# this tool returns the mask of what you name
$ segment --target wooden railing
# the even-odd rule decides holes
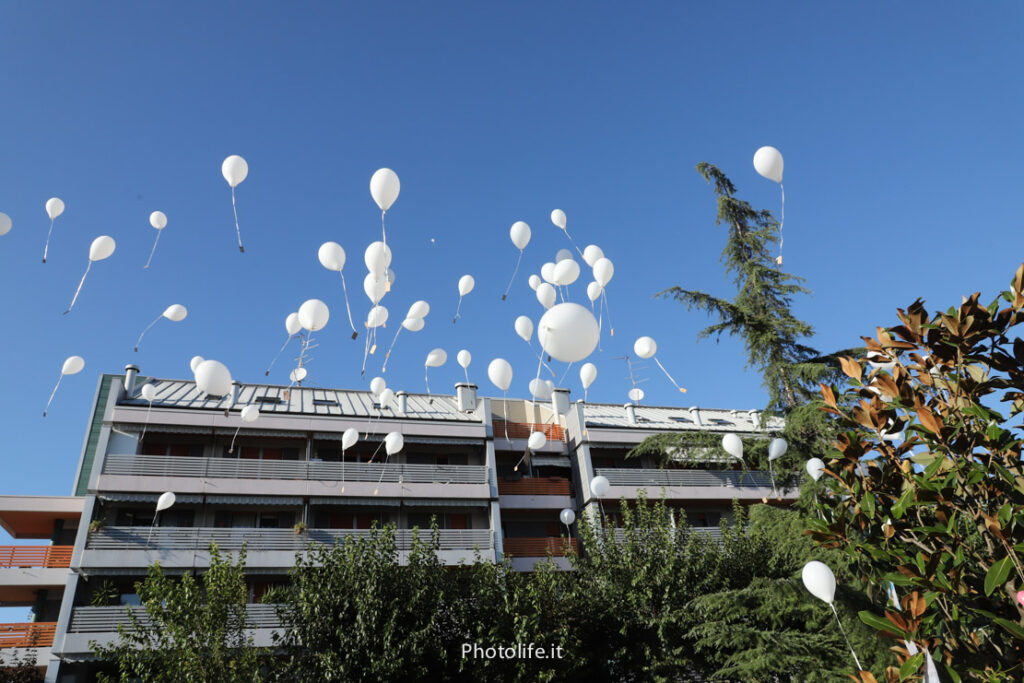
[[[549,440],[560,441],[566,441],[564,428],[560,425],[556,424],[505,422],[501,420],[494,420],[493,429],[495,437],[505,437],[506,431],[509,439],[528,439],[531,434],[536,431],[542,432]]]
[[[517,480],[498,479],[498,490],[500,495],[557,495],[566,496],[570,495],[570,483],[568,479],[557,477],[547,477],[543,478],[524,478]]]
[[[503,542],[504,554],[514,557],[544,557],[549,554],[558,557],[563,557],[567,555],[570,544],[573,550],[577,550],[577,539],[547,537],[545,538],[505,538]]]
[[[26,546],[0,546],[0,568],[65,568],[69,567],[74,546]]]
[[[57,625],[57,622],[37,622],[33,623],[0,623],[0,648],[31,647],[48,647],[52,646]]]

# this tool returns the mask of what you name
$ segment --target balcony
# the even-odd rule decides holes
[[[39,590],[46,589],[61,589],[66,585],[73,548],[73,546],[0,546],[0,607],[29,606],[34,604]]]
[[[533,432],[538,431],[543,432],[549,441],[559,441],[564,442],[566,438],[564,429],[561,425],[555,424],[526,423],[516,422],[506,422],[502,420],[493,420],[493,435],[504,437],[507,432],[508,439],[528,439]]]
[[[594,476],[604,476],[609,480],[610,488],[606,498],[636,498],[639,490],[646,490],[648,498],[658,498],[664,495],[668,499],[729,500],[735,498],[742,500],[754,500],[772,495],[772,485],[768,473],[758,471],[675,469],[641,469],[597,468]],[[777,492],[787,498],[793,498],[795,487],[799,480],[795,477],[780,477],[776,479]]]
[[[488,469],[482,465],[421,465],[417,464],[266,460],[111,454],[106,456],[98,490],[160,492],[171,489],[179,493],[202,493],[210,488],[204,481],[211,479],[232,480],[217,483],[219,493],[258,495],[302,495],[325,496],[344,494],[352,496],[478,498],[489,498]]]
[[[0,546],[0,569],[15,568],[69,568],[73,546]]]
[[[568,479],[556,477],[548,478],[523,478],[515,480],[498,479],[498,490],[500,495],[527,495],[532,496],[543,495],[570,496],[570,483]]]
[[[573,538],[546,537],[544,538],[505,538],[503,542],[504,553],[511,557],[545,557],[549,555],[556,557],[564,557],[568,555],[570,546],[574,552],[578,550],[577,539]]]
[[[705,535],[710,539],[720,544],[722,536],[720,527],[693,526],[689,528],[693,533]],[[617,542],[622,543],[626,541],[626,530],[618,527],[615,531],[615,537]]]
[[[56,622],[37,622],[33,623],[0,623],[0,648],[40,648],[52,646],[56,629]]]

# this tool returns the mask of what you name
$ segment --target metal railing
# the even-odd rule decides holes
[[[32,623],[0,623],[0,648],[30,647],[48,647],[52,646],[57,625],[56,622],[36,622]]]
[[[720,527],[700,526],[694,526],[690,528],[692,532],[704,535],[717,542],[721,542],[722,535]],[[626,541],[626,529],[617,528],[614,530],[616,540],[621,543]],[[640,531],[641,536],[644,534]]]
[[[408,483],[465,484],[485,484],[488,480],[487,467],[482,465],[424,465],[416,464],[307,461],[267,460],[232,458],[203,458],[195,457],[111,454],[105,457],[103,473],[111,475],[261,479],[288,479],[295,480]]]
[[[606,476],[611,486],[719,486],[742,487],[771,487],[771,480],[768,473],[757,471],[678,469],[641,469],[597,468],[594,475]],[[786,478],[780,476],[775,483],[781,488],[786,482]]]
[[[245,544],[247,551],[303,551],[318,543],[331,545],[349,538],[369,537],[372,530],[342,529],[310,529],[301,533],[288,529],[181,527],[137,527],[109,527],[90,533],[86,548],[90,550],[178,550],[206,551],[213,542],[222,550],[240,550]],[[473,530],[445,529],[438,532],[441,550],[472,549],[478,547],[482,549],[492,548],[492,532],[488,529]],[[413,529],[399,529],[395,531],[397,549],[408,550],[412,547]],[[429,542],[431,535],[430,529],[419,531],[420,538]]]
[[[517,480],[498,479],[498,492],[502,495],[553,495],[570,496],[570,483],[568,479],[562,478],[529,478],[525,477]]]
[[[131,623],[128,616],[129,609],[141,625],[147,627],[151,625],[151,621],[144,607],[138,606],[129,607],[123,606],[95,607],[82,606],[73,609],[71,620],[68,631],[72,633],[93,633],[116,632],[118,624],[122,623],[127,627]],[[272,604],[247,604],[246,609],[246,627],[256,629],[279,628],[281,624],[277,612],[277,606]]]
[[[29,546],[0,546],[0,568],[65,568],[69,567],[74,546]]]
[[[505,555],[516,557],[544,557],[549,554],[558,557],[563,557],[569,554],[568,550],[571,545],[573,550],[578,550],[577,539],[573,539],[554,537],[545,537],[541,538],[504,538],[503,543],[503,550]]]

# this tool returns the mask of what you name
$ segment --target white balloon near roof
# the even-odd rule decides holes
[[[592,363],[589,362],[582,365],[580,369],[580,379],[585,392],[584,401],[587,402],[587,392],[589,388],[597,378],[597,367]]]
[[[782,265],[783,228],[785,211],[785,195],[783,181],[783,175],[784,165],[783,158],[779,150],[771,146],[763,146],[756,151],[753,160],[754,169],[760,175],[779,184],[781,195],[781,213],[779,225],[779,255],[776,260],[777,264]]]
[[[241,420],[245,423],[252,423],[258,420],[260,416],[259,406],[255,405],[247,405],[242,409],[240,414]]]
[[[153,384],[147,383],[141,387],[140,394],[143,399],[151,403],[155,400],[156,396],[156,389]]]
[[[391,432],[385,436],[385,448],[388,456],[394,455],[401,451],[404,445],[404,440],[403,435],[399,432]]]
[[[468,368],[471,364],[472,356],[468,350],[462,349],[457,354],[457,363],[463,368],[465,376],[466,382],[469,383]]]
[[[821,477],[825,469],[825,463],[819,458],[812,458],[807,461],[805,467],[806,471],[814,481],[818,481]]]
[[[201,392],[211,396],[225,396],[231,394],[233,381],[229,369],[222,363],[215,360],[204,360],[196,367],[194,374],[197,387]]]
[[[550,399],[553,393],[554,385],[550,380],[536,378],[530,381],[528,386],[531,395],[537,400],[545,401]]]
[[[447,352],[442,348],[435,348],[428,353],[425,362],[425,382],[427,394],[430,394],[428,375],[429,368],[433,367],[436,368],[443,366],[447,360]]]
[[[548,440],[544,433],[540,431],[533,431],[528,438],[528,448],[532,451],[538,451],[546,446]]]
[[[190,368],[191,372],[195,373],[195,372],[198,367],[205,359],[201,356],[195,355],[190,361]]]
[[[87,268],[77,288],[70,305],[64,313],[70,313],[74,306],[81,291],[87,276],[91,269],[92,263],[106,260],[114,253],[116,246],[114,239],[109,236],[104,235],[94,239],[90,246],[88,263]]]
[[[176,503],[176,495],[172,492],[165,492],[159,496],[156,506],[156,512],[158,513],[171,507]]]
[[[65,203],[59,197],[51,197],[45,204],[45,209],[47,214],[51,221],[47,236],[42,262],[46,264],[48,253],[48,248],[50,241],[55,220],[65,211]]]
[[[394,400],[396,396],[395,392],[391,389],[386,387],[379,395],[378,401],[381,408],[389,408]]]
[[[245,159],[238,155],[230,155],[222,163],[222,175],[228,183],[231,189],[232,197],[232,206],[234,214],[236,227],[236,233],[240,252],[244,253],[237,213],[235,188],[248,177],[248,165]]]
[[[634,342],[634,351],[640,358],[645,359],[653,358],[658,366],[678,391],[685,393],[686,389],[681,387],[667,370],[661,363],[656,356],[657,350],[657,345],[654,339],[648,336],[641,336]]]
[[[512,275],[505,291],[502,296],[502,300],[506,299],[514,281],[522,260],[524,250],[531,238],[531,230],[528,224],[523,221],[517,221],[510,227],[510,238],[513,244],[519,251],[517,261]]]
[[[488,378],[495,386],[505,392],[507,392],[511,384],[513,373],[512,367],[507,360],[500,358],[495,358],[488,364]]]
[[[588,357],[598,345],[599,330],[597,321],[589,310],[575,303],[563,303],[552,307],[543,315],[538,325],[538,339],[543,349],[553,358],[566,363],[581,361]]]
[[[348,428],[343,432],[342,439],[342,449],[345,450],[355,445],[358,441],[359,431],[353,428]]]
[[[185,306],[178,304],[173,304],[165,309],[163,313],[152,321],[141,333],[133,350],[137,352],[143,337],[149,329],[158,322],[162,317],[172,322],[179,322],[185,319],[187,315],[187,310]]]
[[[324,328],[329,320],[329,309],[325,303],[318,299],[309,299],[300,306],[298,313],[298,320],[302,328],[310,332],[315,332]]]
[[[144,270],[149,268],[159,240],[163,230],[167,224],[167,216],[161,211],[153,211],[150,215],[149,220],[150,224],[157,232],[155,240],[148,259],[144,266]]]
[[[386,381],[383,377],[377,376],[372,379],[369,386],[371,394],[375,397],[379,396],[387,386]]]
[[[743,443],[739,436],[733,433],[729,433],[723,436],[722,445],[723,449],[731,456],[742,461],[743,455]]]
[[[70,356],[64,362],[57,382],[48,400],[43,412],[43,417],[46,417],[49,408],[64,376],[78,374],[84,367],[84,359],[80,356]]]

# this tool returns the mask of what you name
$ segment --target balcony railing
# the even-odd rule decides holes
[[[27,546],[0,546],[0,569],[5,568],[65,568],[69,567],[74,546]]]
[[[689,528],[695,533],[705,535],[710,538],[710,539],[720,543],[722,536],[720,527],[693,526]],[[615,531],[616,540],[620,543],[626,541],[626,530],[618,527]]]
[[[119,623],[130,624],[128,613],[129,609],[143,626],[149,626],[151,622],[145,608],[140,606],[130,607],[121,606],[99,607],[82,607],[73,608],[69,632],[74,633],[92,633],[115,632]],[[246,627],[255,629],[276,628],[281,626],[276,606],[272,604],[247,604],[246,609]]]
[[[503,543],[504,554],[514,557],[546,557],[549,553],[553,556],[560,557],[567,556],[570,545],[575,552],[577,548],[577,539],[546,537],[544,538],[504,538]]]
[[[500,495],[551,495],[570,496],[570,483],[568,479],[556,477],[549,478],[524,478],[516,480],[498,479],[498,490]]]
[[[536,431],[544,433],[548,440],[561,441],[566,441],[564,428],[557,424],[506,422],[502,420],[494,420],[493,425],[494,435],[504,437],[507,431],[508,439],[528,439],[531,434]]]
[[[303,551],[318,543],[331,545],[349,538],[368,537],[372,532],[368,530],[344,529],[310,529],[302,533],[296,533],[290,529],[177,527],[106,527],[89,535],[86,550],[179,550],[206,551],[213,542],[222,550],[239,550],[245,545],[248,552],[269,551]],[[489,529],[471,530],[445,529],[439,531],[440,550],[485,549],[492,548],[492,534]],[[413,529],[399,529],[395,531],[397,550],[408,550],[412,548]],[[425,529],[419,532],[420,538],[429,542],[432,531]]]
[[[459,484],[485,484],[488,480],[487,466],[478,465],[421,465],[417,464],[308,461],[265,460],[233,458],[203,458],[195,457],[110,454],[105,459],[103,473],[109,475],[174,477],[312,480],[317,481]]]
[[[48,647],[52,646],[56,629],[56,622],[37,622],[33,623],[0,623],[0,648],[27,648]]]
[[[641,469],[597,468],[594,475],[606,476],[611,486],[654,486],[669,487],[673,486],[748,487],[771,487],[771,480],[768,473],[756,471],[677,469]],[[776,485],[782,487],[786,479],[781,477],[776,480]]]

